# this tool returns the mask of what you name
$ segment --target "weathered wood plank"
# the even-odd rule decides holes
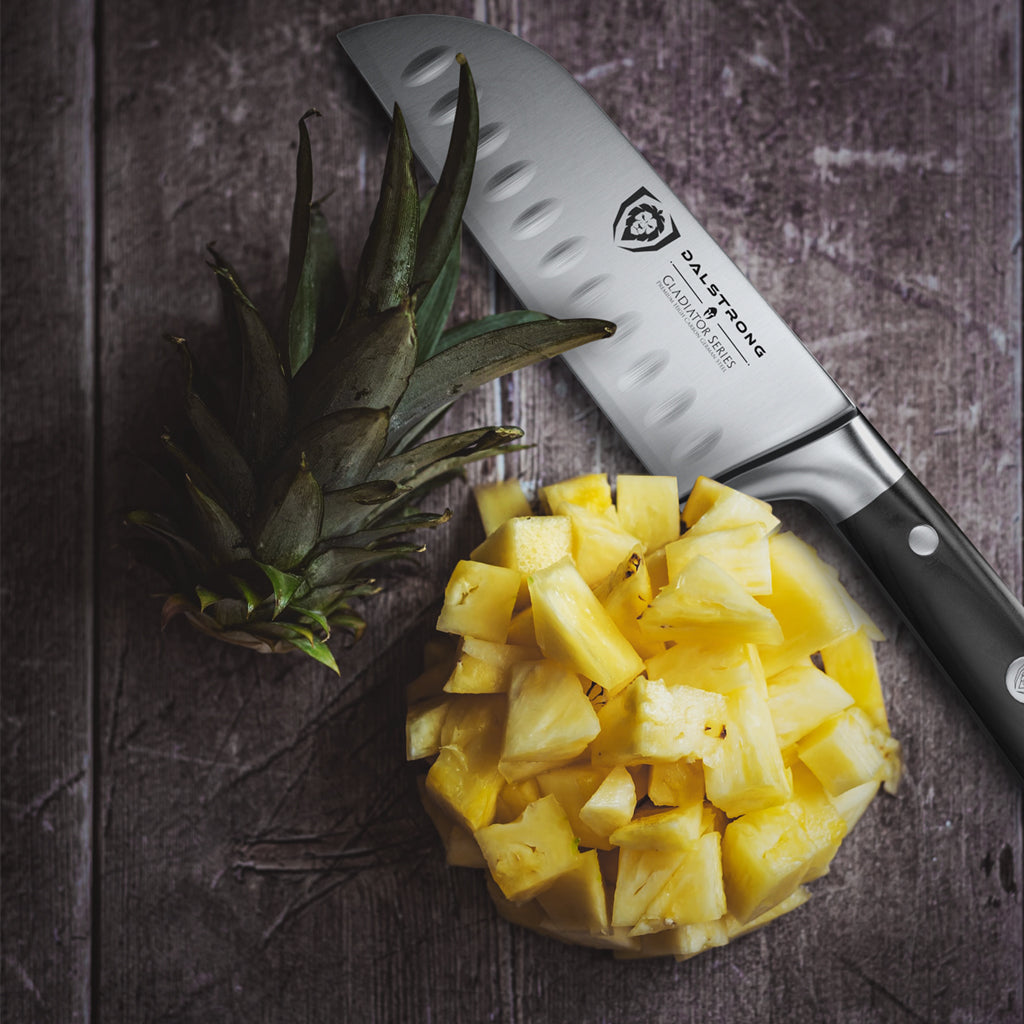
[[[101,630],[101,1006],[109,1020],[542,1020],[1013,1021],[1021,1012],[1020,792],[887,609],[819,522],[794,507],[785,514],[823,548],[893,638],[883,656],[895,732],[905,740],[909,774],[900,798],[881,800],[850,839],[810,906],[756,937],[685,963],[617,963],[598,953],[559,947],[496,920],[477,874],[445,867],[402,757],[402,685],[414,672],[446,571],[479,535],[465,488],[443,493],[456,515],[418,564],[389,572],[390,592],[373,606],[374,628],[347,659],[342,686],[312,665],[220,649],[176,626],[160,636],[149,592],[155,585],[109,536]],[[1016,196],[1010,119],[1016,14],[953,3],[800,8],[769,5],[518,3],[449,6],[445,12],[484,16],[544,47],[574,71],[799,331],[1019,591],[1020,582],[1019,254],[1012,253]],[[217,295],[203,262],[203,244],[215,238],[263,302],[272,300],[284,271],[297,116],[314,103],[326,116],[313,126],[319,192],[336,187],[328,206],[346,266],[355,266],[383,161],[386,126],[372,98],[334,46],[333,32],[351,23],[435,6],[350,4],[342,17],[305,3],[238,13],[219,4],[107,10],[103,28],[103,383],[108,512],[137,500],[145,484],[123,452],[148,448],[174,413],[176,362],[158,340],[167,329],[190,336],[202,361],[217,363]],[[558,362],[487,388],[455,409],[450,425],[522,422],[537,447],[474,471],[475,480],[505,471],[539,482],[592,469],[635,470],[636,461]],[[512,301],[470,245],[459,315],[477,315]]]
[[[2,875],[3,1017],[7,1020],[86,1021],[90,1014],[92,719],[93,526],[95,413],[93,346],[93,96],[92,3],[60,0],[34,5],[5,5],[3,12],[2,129],[2,372],[3,495],[1,532],[4,564],[2,672]]]

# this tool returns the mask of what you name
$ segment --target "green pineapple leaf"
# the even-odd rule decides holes
[[[460,232],[463,214],[471,186],[479,138],[479,114],[475,86],[468,62],[463,55],[459,53],[460,75],[458,96],[454,122],[445,161],[420,231],[412,280],[413,301],[418,304],[426,295],[444,267]]]
[[[404,118],[396,105],[380,195],[358,268],[354,298],[347,319],[365,317],[391,309],[409,298],[410,283],[415,263],[419,220],[419,200],[413,165],[413,157]]]
[[[303,457],[283,496],[269,502],[256,531],[256,555],[260,561],[288,570],[300,564],[310,552],[319,538],[323,515],[323,495],[317,480],[309,470]]]
[[[250,464],[260,466],[279,451],[287,435],[290,415],[289,389],[280,353],[261,316],[243,290],[230,267],[211,249],[214,261],[211,265],[218,276],[227,285],[241,330],[242,350],[242,373],[238,408],[234,435]]]
[[[494,378],[594,340],[611,336],[615,327],[606,321],[587,319],[563,320],[549,319],[530,322],[489,332],[449,348],[417,367],[405,392],[392,415],[389,445],[401,438],[405,431],[417,425],[434,410],[464,393]]]
[[[414,320],[407,303],[349,324],[331,344],[318,347],[296,376],[294,386],[297,402],[296,426],[301,429],[331,412],[353,407],[391,409],[403,394],[415,366],[416,348]]]
[[[293,597],[303,582],[302,577],[280,570],[276,566],[263,562],[256,563],[266,576],[272,586],[274,597],[274,609],[273,615],[276,619],[289,605]]]
[[[455,325],[444,332],[435,345],[432,355],[437,355],[451,348],[471,341],[485,334],[528,323],[547,321],[554,319],[545,314],[534,311],[520,309],[487,315],[478,319]]]
[[[382,460],[376,469],[375,476],[401,483],[415,478],[426,468],[439,461],[472,453],[501,447],[519,440],[523,435],[522,429],[517,427],[486,427],[471,429],[466,431],[433,439]]]
[[[320,418],[299,431],[276,465],[271,475],[276,476],[294,466],[304,452],[309,468],[325,492],[344,488],[366,481],[368,475],[375,465],[386,441],[389,419],[386,409],[344,408]]]
[[[252,515],[256,501],[256,484],[251,468],[227,429],[194,390],[193,362],[187,343],[180,337],[170,337],[171,341],[177,346],[186,367],[185,410],[187,419],[194,430],[204,454],[208,474],[218,494],[223,495],[231,513],[244,518]]]
[[[436,278],[416,307],[417,363],[421,363],[435,353],[455,301],[461,269],[461,229],[456,234],[448,255]],[[433,189],[421,201],[421,216],[425,215],[433,194]]]
[[[244,534],[237,524],[218,502],[198,487],[191,477],[186,476],[185,485],[197,519],[199,530],[204,540],[204,546],[215,566],[224,566],[250,555]]]
[[[288,371],[292,376],[312,350],[315,339],[315,323],[316,303],[309,275],[305,273],[309,255],[310,213],[312,205],[313,171],[310,139],[306,122],[309,118],[321,116],[318,110],[310,108],[298,121],[299,142],[296,160],[296,183],[291,224],[284,306],[288,319]],[[303,276],[307,279],[303,288]]]

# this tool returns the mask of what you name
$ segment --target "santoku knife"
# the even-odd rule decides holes
[[[652,473],[676,475],[684,494],[701,473],[767,499],[796,498],[817,506],[859,554],[1017,770],[1024,777],[1024,608],[947,515],[791,331],[569,73],[544,53],[515,36],[472,19],[418,14],[370,23],[339,33],[340,43],[387,110],[400,104],[416,156],[436,179],[443,164],[457,97],[457,53],[465,53],[477,85],[481,123],[477,168],[463,220],[523,305],[560,317],[597,316],[617,323],[615,336],[567,353],[565,361]]]

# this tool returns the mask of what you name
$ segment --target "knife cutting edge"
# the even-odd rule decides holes
[[[1024,779],[1024,608],[950,518],[786,325],[571,75],[555,61],[522,39],[484,23],[445,15],[411,15],[365,24],[338,34],[340,43],[387,111],[400,104],[416,156],[436,179],[443,164],[457,98],[457,53],[465,53],[477,85],[481,126],[476,173],[463,221],[524,306],[554,315],[603,317],[618,324],[615,336],[567,353],[563,359],[651,472],[677,476],[684,494],[701,473],[766,499],[798,498],[818,508],[860,556],[1016,770]]]

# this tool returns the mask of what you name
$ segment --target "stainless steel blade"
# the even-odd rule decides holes
[[[651,472],[677,475],[685,492],[699,473],[726,479],[771,454],[850,419],[857,410],[797,338],[577,82],[558,63],[519,38],[477,21],[425,14],[389,19],[341,32],[339,41],[388,111],[400,104],[416,155],[435,178],[444,162],[456,98],[458,51],[467,56],[479,93],[481,141],[465,222],[523,305],[559,316],[600,316],[618,324],[615,337],[566,354],[566,361]]]

